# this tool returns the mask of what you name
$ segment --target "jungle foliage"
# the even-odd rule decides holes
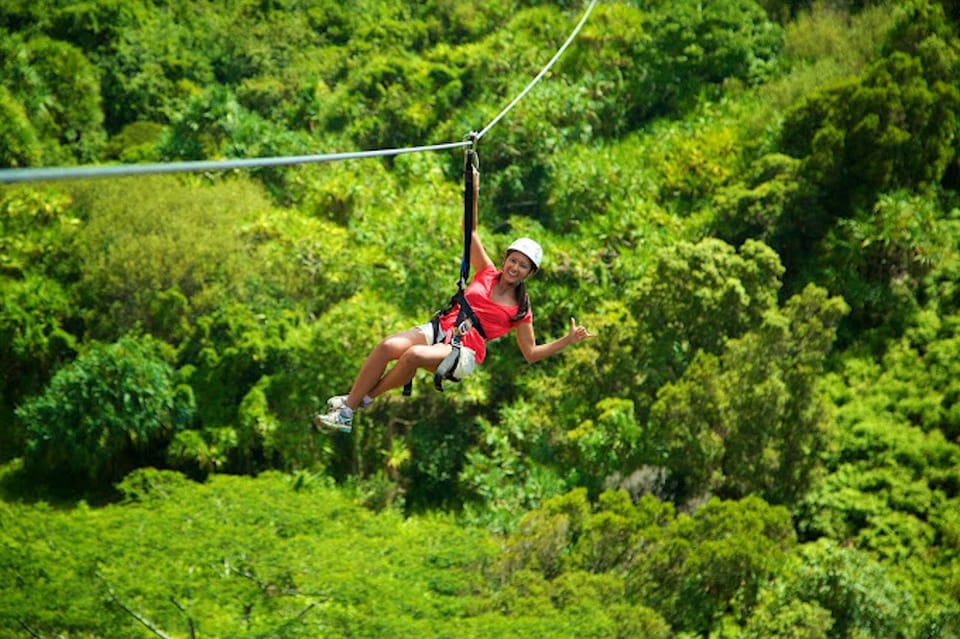
[[[462,150],[276,168],[7,185],[0,188],[0,637],[507,637],[924,638],[960,636],[960,90],[960,6],[954,1],[614,0],[599,3],[573,45],[541,83],[481,140],[480,225],[493,256],[519,234],[537,237],[547,260],[530,285],[538,339],[560,338],[574,316],[597,336],[531,367],[505,338],[475,375],[439,394],[424,374],[409,399],[390,393],[357,418],[349,436],[313,433],[308,421],[329,395],[346,391],[367,352],[383,336],[426,320],[454,292],[460,256]],[[294,155],[445,143],[483,127],[520,92],[566,39],[583,3],[528,0],[392,2],[373,0],[13,1],[0,5],[0,167]]]

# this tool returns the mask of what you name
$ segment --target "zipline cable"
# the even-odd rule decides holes
[[[409,153],[444,150],[472,146],[505,116],[540,80],[569,46],[584,25],[597,1],[591,0],[579,22],[568,38],[547,64],[527,86],[491,121],[478,133],[470,135],[466,141],[421,146],[374,150],[323,154],[219,160],[109,165],[93,165],[70,167],[0,169],[0,184],[39,181],[113,177],[182,172],[218,171],[245,168],[255,168],[326,162],[375,157],[392,156]]]
[[[511,110],[533,87],[550,69],[568,47],[579,32],[589,16],[597,0],[591,0],[591,1],[577,25],[565,42],[548,63],[517,97],[510,103],[485,127],[475,136],[478,141],[481,138]]]
[[[243,168],[254,168],[335,161],[383,156],[391,156],[408,153],[449,149],[470,146],[470,141],[413,147],[310,155],[200,161],[66,167],[11,169],[0,169],[0,183],[109,177],[180,172],[223,170]]]

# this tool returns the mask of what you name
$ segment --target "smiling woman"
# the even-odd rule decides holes
[[[498,269],[483,247],[477,228],[477,209],[479,174],[474,167],[469,167],[473,192],[468,194],[464,224],[471,232],[466,234],[469,263],[476,273],[466,290],[458,291],[447,308],[437,313],[431,321],[384,338],[368,355],[349,393],[328,399],[328,412],[317,414],[313,421],[318,428],[329,431],[351,432],[353,410],[369,406],[377,396],[389,390],[408,385],[419,368],[435,372],[435,384],[440,391],[442,378],[458,381],[486,359],[486,342],[504,336],[515,328],[517,344],[527,362],[532,363],[558,353],[568,346],[593,336],[571,317],[569,331],[565,336],[543,344],[537,344],[533,327],[533,316],[525,283],[541,266],[543,255],[541,245],[529,238],[516,239],[508,248],[501,265]],[[396,363],[387,371],[390,362]]]

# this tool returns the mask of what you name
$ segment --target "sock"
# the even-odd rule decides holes
[[[344,404],[340,409],[342,415],[348,418],[352,418],[353,414],[353,410]]]

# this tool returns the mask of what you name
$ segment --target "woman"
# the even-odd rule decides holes
[[[478,365],[485,359],[486,342],[498,338],[515,328],[517,343],[526,361],[532,363],[558,353],[571,344],[577,343],[593,335],[571,318],[569,332],[563,337],[544,344],[537,344],[532,323],[532,313],[524,282],[540,268],[543,253],[539,244],[528,238],[520,238],[508,247],[501,268],[497,269],[483,247],[477,231],[475,212],[471,238],[470,261],[475,274],[464,295],[479,327],[462,324],[463,315],[458,305],[439,317],[439,331],[435,330],[436,322],[427,323],[387,337],[376,346],[365,361],[348,395],[335,396],[328,400],[328,413],[315,415],[314,424],[324,430],[350,432],[354,410],[369,406],[377,396],[391,389],[402,387],[412,380],[418,368],[436,372],[454,348],[457,337],[462,342],[461,357],[472,355]],[[479,178],[474,175],[474,186],[478,189]],[[386,367],[392,361],[397,362],[388,372]]]

